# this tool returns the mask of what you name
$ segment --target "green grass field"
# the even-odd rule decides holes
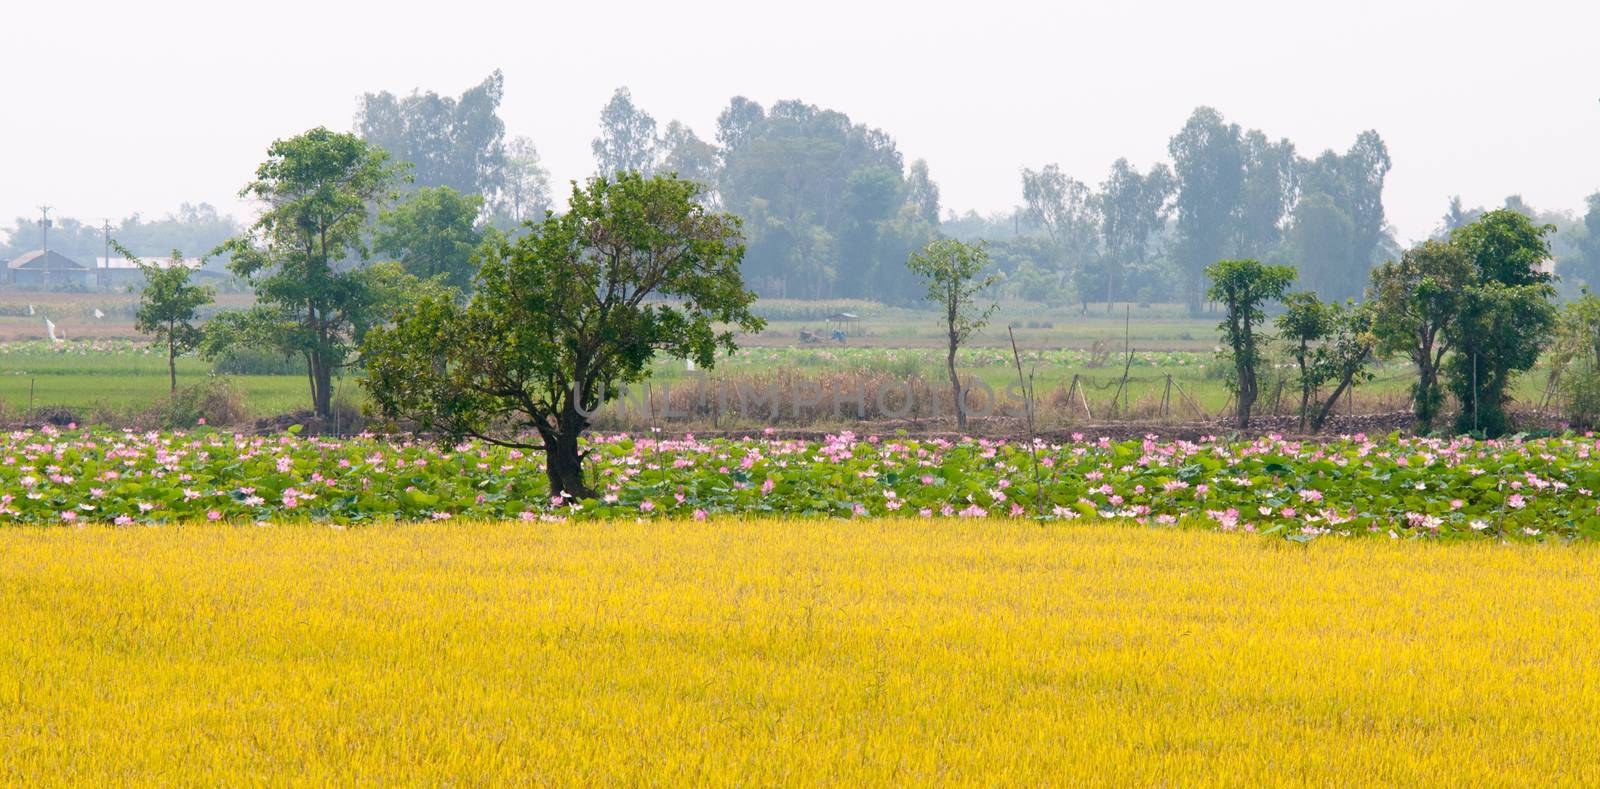
[[[1175,305],[1133,307],[1116,306],[1108,316],[1100,306],[1083,315],[1075,308],[1046,309],[1033,304],[1004,304],[991,325],[964,348],[958,364],[963,374],[1002,394],[1017,381],[1007,328],[1010,323],[1041,402],[1059,401],[1059,407],[1040,410],[1045,427],[1111,417],[1187,420],[1220,414],[1231,398],[1216,354],[1216,320],[1183,318]],[[168,390],[164,358],[132,347],[132,294],[8,294],[0,294],[0,337],[43,337],[42,313],[51,312],[73,326],[71,342],[58,346],[41,339],[0,342],[0,414],[22,414],[33,408],[63,407],[91,418],[139,412],[163,400]],[[709,374],[716,379],[731,381],[774,376],[890,375],[902,380],[915,376],[941,388],[946,378],[940,325],[934,313],[873,305],[774,302],[770,307],[775,317],[763,333],[739,338],[743,349]],[[225,375],[242,395],[246,412],[255,418],[306,409],[310,395],[303,375]],[[1356,387],[1357,412],[1403,410],[1413,374],[1406,365],[1386,364],[1377,368],[1375,380]],[[1262,409],[1275,400],[1280,413],[1291,413],[1299,403],[1291,381],[1280,388],[1276,379],[1292,375],[1288,368],[1268,371],[1262,387]],[[691,378],[680,360],[656,360],[653,377],[654,385],[683,388]],[[212,365],[191,356],[178,362],[181,387],[203,382],[212,374]],[[1514,393],[1521,402],[1537,402],[1544,391],[1544,375],[1538,371],[1519,377]],[[358,407],[364,399],[357,377],[346,377],[340,394]],[[1125,344],[1136,352],[1126,391],[1118,398]],[[859,310],[859,321],[831,322],[826,318],[834,307]],[[825,339],[819,344],[801,344],[800,331],[815,331]],[[844,344],[831,341],[828,332],[836,328],[847,333]],[[1083,394],[1066,397],[1076,376]],[[638,427],[653,421],[643,417],[623,426]],[[92,319],[93,308],[108,313],[105,319]],[[35,302],[36,316],[25,316],[25,307]],[[1169,393],[1166,382],[1169,375],[1176,385]]]

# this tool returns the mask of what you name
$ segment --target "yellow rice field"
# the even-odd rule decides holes
[[[798,784],[1411,784],[1600,784],[1600,549],[1581,547],[1320,540],[1308,546],[1214,533],[986,521],[727,522],[547,525],[455,522],[339,531],[311,526],[0,530],[0,784]]]

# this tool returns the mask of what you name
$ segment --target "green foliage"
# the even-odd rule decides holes
[[[1341,155],[1330,150],[1302,165],[1300,206],[1310,208],[1306,212],[1296,211],[1297,258],[1303,278],[1327,300],[1359,297],[1362,285],[1387,240],[1382,193],[1391,162],[1386,146],[1375,130],[1362,132],[1349,150]],[[1305,228],[1297,227],[1303,220],[1309,225]]]
[[[577,441],[597,408],[617,396],[619,386],[643,380],[656,353],[693,359],[705,369],[714,366],[718,352],[732,352],[736,330],[757,331],[764,322],[749,311],[755,295],[746,290],[738,270],[743,248],[737,219],[707,210],[698,200],[700,186],[673,176],[646,178],[634,172],[574,185],[568,212],[545,220],[518,239],[497,239],[485,252],[474,295],[465,307],[438,293],[417,300],[393,327],[372,330],[364,346],[369,371],[364,383],[379,414],[389,419],[405,419],[450,438],[473,436],[500,444],[544,449],[551,493],[588,497]],[[529,443],[528,431],[538,434],[539,443]]]
[[[1320,407],[1310,418],[1310,428],[1313,432],[1320,431],[1333,408],[1345,391],[1355,383],[1369,380],[1373,377],[1368,367],[1373,360],[1377,339],[1372,330],[1376,311],[1372,304],[1347,304],[1326,304],[1326,324],[1322,342],[1315,351],[1311,377],[1318,388],[1332,381],[1335,385]]]
[[[1282,298],[1296,276],[1294,270],[1288,266],[1265,265],[1253,259],[1219,260],[1207,268],[1206,273],[1211,283],[1207,293],[1209,299],[1223,305],[1226,315],[1219,327],[1234,365],[1235,375],[1231,382],[1235,393],[1238,425],[1241,429],[1248,428],[1250,415],[1258,391],[1259,337],[1256,329],[1264,320],[1263,305]]]
[[[1196,109],[1184,126],[1169,142],[1168,150],[1173,159],[1178,188],[1175,208],[1178,240],[1175,256],[1182,278],[1182,288],[1192,315],[1200,312],[1205,266],[1227,255],[1232,220],[1243,185],[1243,162],[1240,150],[1240,130],[1237,125],[1225,123],[1221,114],[1213,108],[1202,107]]]
[[[1592,286],[1600,286],[1600,192],[1586,197],[1587,210],[1583,217],[1581,226],[1574,234],[1576,238],[1575,248],[1567,259],[1562,262],[1561,271],[1564,278],[1580,280]]]
[[[1064,174],[1056,164],[1050,164],[1038,171],[1024,169],[1022,173],[1023,195],[1030,221],[1045,230],[1055,253],[1053,261],[1059,281],[1064,285],[1070,283],[1076,288],[1081,302],[1086,308],[1091,292],[1098,293],[1101,280],[1096,265],[1100,248],[1101,212],[1092,190],[1086,184]]]
[[[1111,174],[1101,185],[1098,197],[1101,239],[1103,244],[1100,266],[1107,309],[1119,294],[1119,282],[1126,282],[1128,269],[1148,260],[1150,240],[1168,219],[1168,202],[1175,186],[1171,170],[1164,164],[1154,165],[1148,174],[1142,174],[1125,159],[1118,159],[1113,165]],[[1085,287],[1091,277],[1083,277]]]
[[[244,342],[286,354],[300,355],[306,360],[313,407],[318,416],[330,416],[333,374],[350,363],[353,350],[365,331],[383,320],[408,284],[398,267],[353,268],[345,263],[351,256],[364,257],[363,236],[375,207],[392,197],[401,172],[384,151],[351,134],[336,133],[320,127],[295,137],[274,142],[254,179],[240,194],[261,200],[267,207],[247,234],[232,240],[224,248],[232,254],[231,270],[251,283],[257,293],[257,305],[248,312],[220,317],[217,336],[206,343],[212,354],[231,342]]]
[[[845,114],[797,101],[780,101],[768,110],[745,97],[735,97],[719,118],[717,136],[723,163],[717,188],[723,207],[740,217],[750,240],[745,275],[761,295],[791,298],[868,298],[899,303],[914,300],[916,287],[902,264],[908,254],[926,243],[937,230],[925,220],[927,189],[919,189],[921,204],[911,204],[904,181],[904,163],[892,139],[882,131],[852,122]],[[868,213],[858,216],[847,204]]]
[[[1450,389],[1462,405],[1455,424],[1458,431],[1498,436],[1511,427],[1504,408],[1510,400],[1507,391],[1513,375],[1532,368],[1557,324],[1550,276],[1539,267],[1551,256],[1545,236],[1555,228],[1536,224],[1522,213],[1502,208],[1485,214],[1482,218],[1453,232],[1449,243],[1460,248],[1473,265],[1476,280],[1465,292],[1457,319],[1448,330],[1456,353],[1447,366]]]
[[[463,293],[469,288],[475,271],[473,255],[484,239],[484,231],[477,226],[477,218],[483,206],[483,198],[477,195],[464,195],[448,187],[425,187],[413,193],[405,200],[380,214],[375,246],[379,251],[395,256],[408,274],[424,280],[437,279]]]
[[[146,282],[141,294],[135,325],[136,330],[152,337],[157,343],[166,345],[171,391],[177,392],[176,358],[197,348],[203,337],[201,329],[195,325],[199,308],[213,302],[214,294],[211,288],[190,284],[191,270],[184,265],[181,253],[173,249],[170,265],[164,267],[148,265],[142,266]]]
[[[980,309],[976,304],[977,295],[998,282],[1001,275],[993,272],[983,275],[990,263],[984,243],[971,244],[951,239],[940,239],[932,242],[920,252],[911,255],[907,262],[908,268],[926,282],[926,297],[939,308],[946,328],[947,346],[947,365],[960,430],[967,427],[966,408],[962,388],[956,370],[955,359],[959,346],[985,325],[997,307],[994,303]]]
[[[1585,288],[1580,297],[1564,305],[1559,317],[1554,343],[1547,355],[1553,382],[1557,384],[1564,403],[1566,420],[1576,429],[1592,430],[1600,426],[1600,297]]]
[[[223,426],[238,424],[246,418],[247,412],[244,393],[234,384],[225,379],[210,378],[200,383],[175,390],[170,397],[156,404],[140,417],[164,429],[189,430],[201,425]]]
[[[1308,289],[1331,300],[1358,296],[1367,278],[1368,272],[1365,262],[1357,264],[1355,229],[1350,219],[1330,197],[1319,192],[1303,196],[1295,207],[1288,240],[1288,252]]]
[[[416,188],[446,186],[459,193],[486,197],[497,194],[506,183],[505,128],[496,111],[503,97],[504,79],[498,70],[457,98],[426,91],[399,97],[386,91],[362,95],[355,125],[360,138],[391,155],[395,161],[410,164]]]
[[[1439,378],[1444,360],[1459,333],[1455,329],[1474,278],[1471,260],[1460,247],[1448,241],[1428,240],[1406,251],[1398,262],[1389,261],[1372,272],[1375,312],[1373,330],[1378,342],[1377,352],[1383,356],[1402,354],[1418,367],[1418,380],[1412,391],[1413,412],[1420,432],[1430,432],[1444,400]]]
[[[608,176],[619,173],[638,172],[648,176],[654,172],[659,158],[661,143],[657,136],[657,128],[655,119],[634,104],[628,87],[619,87],[602,111],[600,118],[601,134],[590,143],[600,176]]]
[[[1333,328],[1333,312],[1331,306],[1323,303],[1314,292],[1297,292],[1284,297],[1285,310],[1276,320],[1280,338],[1290,344],[1289,352],[1296,365],[1301,396],[1299,413],[1302,427],[1306,421],[1310,396],[1323,382],[1323,370],[1316,357],[1317,346]]]
[[[1375,539],[1572,541],[1600,539],[1600,521],[1591,492],[1600,487],[1591,438],[1567,436],[1467,443],[1398,436],[1316,442],[1257,439],[1235,442],[1066,441],[1033,448],[1024,442],[899,438],[877,442],[836,435],[823,440],[765,439],[658,440],[618,435],[596,437],[584,446],[602,494],[573,509],[543,496],[541,457],[473,441],[461,450],[415,442],[282,436],[248,439],[203,429],[181,435],[40,431],[18,431],[0,437],[0,451],[36,461],[0,465],[0,489],[33,491],[8,502],[7,522],[36,525],[73,523],[180,524],[210,517],[237,524],[279,518],[333,524],[463,518],[543,520],[720,517],[772,515],[849,519],[862,517],[1013,516],[1048,521],[1100,518],[1127,524],[1170,525],[1310,538],[1325,534]],[[1035,456],[1049,469],[1041,503],[1029,468]],[[61,465],[64,473],[47,478],[40,466]],[[1514,490],[1508,481],[1537,480]]]
[[[956,346],[963,343],[986,324],[996,308],[994,303],[980,309],[976,306],[976,295],[1000,281],[999,273],[990,273],[980,278],[990,264],[986,246],[982,242],[971,244],[950,239],[941,239],[932,242],[921,251],[912,255],[907,262],[908,268],[926,282],[926,298],[938,307],[945,322],[948,335]]]

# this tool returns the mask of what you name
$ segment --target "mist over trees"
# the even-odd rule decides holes
[[[1021,163],[1014,207],[986,215],[948,210],[934,168],[900,150],[892,134],[839,111],[794,98],[767,104],[744,96],[731,97],[709,130],[653,114],[622,85],[598,108],[591,145],[595,175],[673,173],[701,186],[695,201],[739,218],[747,243],[743,272],[753,290],[763,297],[872,299],[894,304],[916,304],[923,288],[903,265],[909,254],[940,238],[986,243],[1001,297],[1083,309],[1126,302],[1178,302],[1195,314],[1216,309],[1206,297],[1205,267],[1227,258],[1296,266],[1300,285],[1330,303],[1363,296],[1373,268],[1402,252],[1384,213],[1383,193],[1393,161],[1379,132],[1363,131],[1342,150],[1302,153],[1292,140],[1230,122],[1218,108],[1197,107],[1168,139],[1166,160],[1138,163],[1122,157],[1101,173],[1072,173],[1053,163]],[[380,90],[358,96],[353,132],[405,170],[396,204],[384,206],[388,222],[375,224],[369,245],[421,277],[439,273],[464,293],[475,270],[470,250],[494,232],[516,235],[561,206],[552,200],[552,184],[534,139],[509,133],[499,111],[506,84],[499,70],[454,96],[420,88],[402,95]],[[1534,209],[1516,194],[1487,209],[1450,197],[1433,237],[1442,239],[1498,207],[1557,228],[1547,239],[1563,296],[1575,296],[1583,284],[1600,283],[1600,198],[1597,193],[1582,214]],[[136,215],[113,224],[112,238],[140,255],[162,255],[172,248],[207,251],[242,231],[242,225],[203,202],[153,222]],[[57,214],[50,247],[80,261],[105,254],[101,223]],[[39,248],[38,217],[19,217],[5,233],[0,260]]]
[[[138,214],[110,223],[112,238],[134,254],[144,257],[166,256],[173,249],[192,250],[199,253],[212,249],[239,232],[242,226],[231,216],[219,214],[215,207],[204,202],[194,205],[184,203],[178,210],[159,219],[149,220]],[[48,237],[50,249],[87,265],[106,254],[104,222],[54,215]],[[12,227],[1,229],[7,243],[0,244],[0,261],[41,248],[41,228],[37,216],[15,218]]]

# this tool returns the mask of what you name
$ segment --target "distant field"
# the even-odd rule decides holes
[[[339,530],[312,526],[0,529],[0,782],[8,784],[808,784],[1208,785],[1212,784],[1535,785],[1600,783],[1600,662],[1600,556],[1592,546],[1455,544],[1326,539],[1308,545],[1191,531],[937,520],[856,522],[750,521],[536,525],[462,522]]]
[[[1016,380],[1007,328],[1010,324],[1041,403],[1040,418],[1044,427],[1109,418],[1190,420],[1220,414],[1231,399],[1216,353],[1216,319],[1186,319],[1177,305],[1117,305],[1108,316],[1101,305],[1084,314],[1077,310],[1008,302],[957,359],[962,374],[1002,395]],[[84,415],[124,413],[150,408],[168,391],[164,361],[159,353],[127,352],[126,343],[140,339],[132,328],[135,294],[33,294],[0,292],[0,415],[24,412],[30,407],[64,407]],[[711,378],[736,385],[765,382],[775,377],[829,378],[837,388],[878,375],[906,381],[914,376],[940,388],[945,380],[943,338],[934,313],[867,303],[770,300],[758,303],[773,317],[763,333],[739,337],[740,353],[720,361]],[[308,408],[308,387],[302,374],[228,376],[244,395],[246,411],[253,416],[270,416]],[[1407,365],[1392,363],[1378,367],[1375,380],[1357,386],[1355,409],[1362,412],[1403,410],[1414,375]],[[1258,410],[1293,413],[1299,399],[1279,360],[1277,371],[1267,369]],[[689,376],[681,360],[658,359],[654,366],[653,391],[674,386],[681,396]],[[1546,377],[1539,371],[1519,377],[1512,391],[1523,404],[1540,403]],[[180,386],[203,382],[212,370],[210,363],[191,357],[179,361]],[[356,375],[346,378],[340,394],[356,406],[364,399]],[[70,342],[54,346],[44,339],[47,314]],[[1121,387],[1125,344],[1135,352],[1126,390]],[[222,297],[228,308],[247,306],[248,295],[232,294]],[[646,419],[612,426],[637,429],[653,421]],[[801,332],[812,332],[821,342],[802,343]],[[847,309],[857,320],[828,320]],[[831,337],[835,329],[845,334],[842,344]],[[24,315],[30,303],[36,315]],[[107,317],[93,318],[95,308]]]

